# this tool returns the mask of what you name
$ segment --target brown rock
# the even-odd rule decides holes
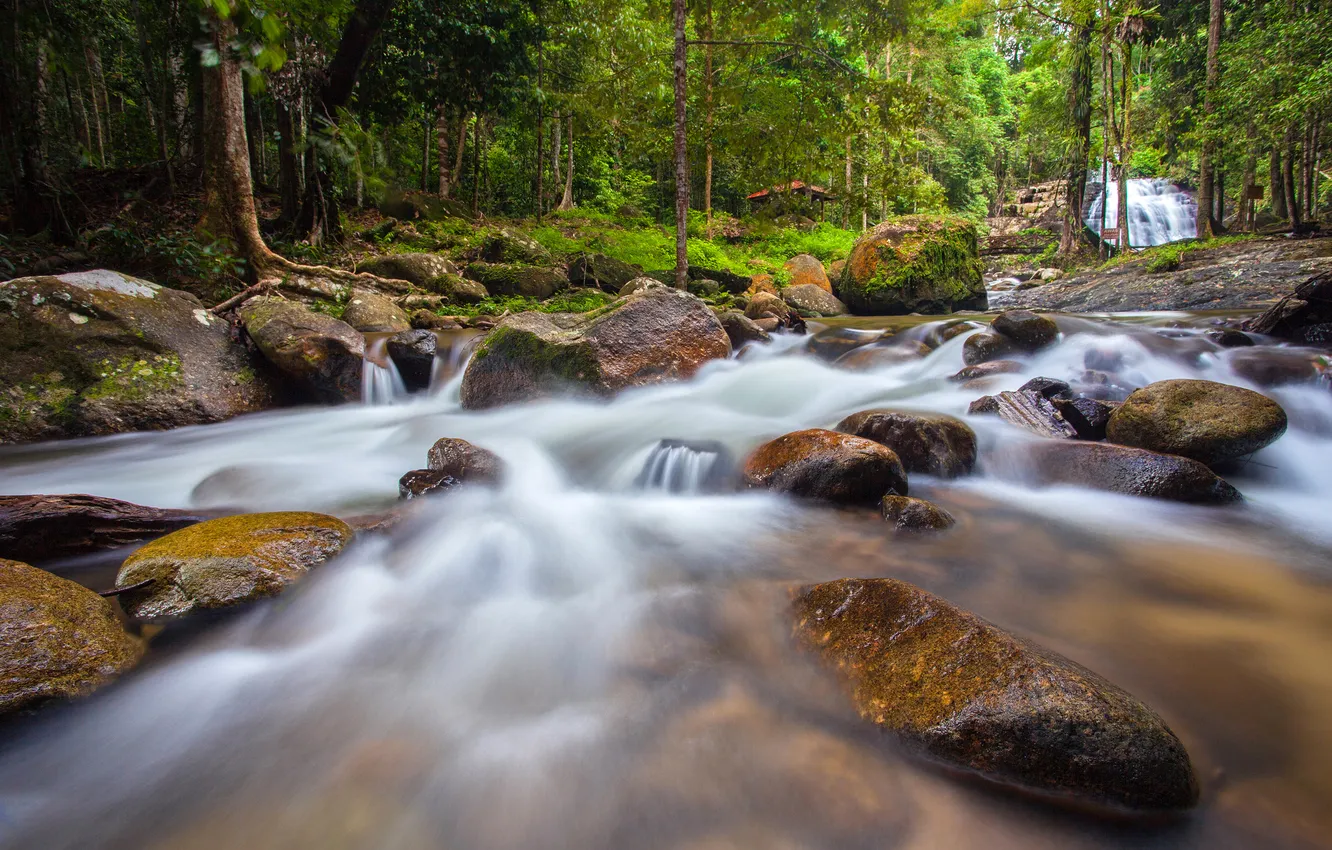
[[[364,337],[347,324],[324,314],[316,313],[295,302],[274,298],[255,298],[245,303],[239,311],[243,325],[262,353],[285,376],[312,397],[322,401],[335,402],[359,399],[361,375],[364,356]]]
[[[918,361],[931,353],[931,349],[923,343],[904,339],[871,344],[854,349],[838,359],[835,364],[840,368],[856,371],[864,371]]]
[[[118,547],[159,536],[217,516],[206,512],[152,508],[113,499],[84,495],[21,495],[17,496],[0,496],[0,558],[34,563],[65,558]]]
[[[861,715],[928,756],[997,782],[1072,800],[1128,810],[1167,811],[1190,808],[1198,799],[1198,785],[1186,750],[1161,718],[1130,694],[1070,660],[1014,636],[980,618],[922,590],[893,579],[846,579],[800,589],[794,600],[795,635],[844,680]]]
[[[812,284],[797,286],[789,286],[782,291],[781,296],[784,301],[798,312],[801,316],[811,318],[840,316],[847,313],[846,306],[828,291]]]
[[[906,495],[907,478],[900,459],[888,448],[870,440],[820,429],[809,429],[788,434],[760,446],[746,461],[743,474],[746,485],[751,488],[764,488],[809,499],[847,505],[876,505],[885,494]]]
[[[1272,443],[1286,431],[1288,417],[1280,405],[1263,395],[1244,388],[1203,380],[1170,380],[1155,383],[1137,390],[1112,414],[1107,427],[1107,439],[1115,443],[1191,458],[1207,464],[1214,464],[1248,455]]]
[[[881,513],[886,523],[899,531],[934,531],[943,530],[953,527],[957,522],[947,511],[932,503],[921,499],[902,496],[890,495],[884,497],[881,502]]]
[[[342,320],[358,331],[365,333],[379,332],[392,333],[411,329],[411,323],[405,313],[390,299],[380,294],[362,290],[357,290],[352,293],[343,313]]]
[[[1005,374],[1018,374],[1025,370],[1025,365],[1021,362],[1010,360],[993,360],[965,367],[948,379],[954,382],[963,382]]]
[[[1079,439],[1097,441],[1105,439],[1107,426],[1111,415],[1118,407],[1119,403],[1089,398],[1078,398],[1074,399],[1056,399],[1052,401],[1066,422],[1073,426]]]
[[[1229,352],[1225,359],[1235,374],[1262,387],[1275,387],[1318,381],[1327,370],[1324,359],[1310,350],[1286,349],[1264,346]]]
[[[429,253],[400,253],[384,255],[367,259],[357,265],[357,271],[385,278],[407,281],[418,287],[427,288],[427,284],[431,279],[444,275],[457,275],[457,268],[447,257]]]
[[[775,317],[785,324],[790,320],[792,308],[776,295],[760,291],[752,296],[749,305],[746,309],[745,314],[748,318],[755,320],[769,316]]]
[[[834,430],[877,442],[891,449],[899,458],[908,474],[918,473],[949,479],[971,474],[977,455],[976,436],[970,427],[956,418],[941,414],[917,413],[887,409],[871,409],[854,414],[842,420]]]
[[[1030,390],[1022,390],[1015,392],[1004,392],[972,402],[968,412],[972,414],[994,414],[1010,424],[1020,427],[1044,437],[1070,439],[1077,436],[1077,430],[1066,421],[1051,401],[1038,393]]]
[[[465,440],[454,438],[441,438],[428,451],[427,460],[429,469],[446,473],[459,481],[497,482],[503,474],[503,462],[493,452],[476,446]]]
[[[462,326],[452,317],[438,315],[431,311],[422,309],[412,313],[411,318],[412,327],[418,329],[441,330],[457,330]]]
[[[1032,352],[1042,349],[1056,341],[1059,331],[1054,321],[1048,317],[1025,310],[1014,310],[1001,313],[990,323],[993,331],[1012,341],[1023,351]]]
[[[813,285],[832,296],[833,288],[821,261],[809,254],[801,254],[792,258],[785,263],[784,270],[790,274],[789,287],[795,287],[805,285]]]
[[[762,293],[776,295],[777,291],[775,280],[772,275],[764,273],[753,275],[750,285],[746,290],[746,294],[752,296]]]
[[[814,333],[809,340],[806,348],[812,355],[826,362],[834,362],[844,355],[855,349],[879,340],[884,336],[881,331],[829,327]]]
[[[719,319],[731,342],[732,348],[737,350],[749,342],[768,342],[771,338],[768,332],[737,310],[729,310],[720,314]]]
[[[1023,456],[1015,462],[1023,467],[1015,471],[1017,478],[1047,485],[1068,484],[1135,496],[1164,499],[1195,504],[1229,504],[1243,500],[1239,492],[1201,463],[1191,459],[1106,443],[1094,443],[1077,440],[1041,442],[1025,447]]]
[[[1016,343],[1004,336],[996,333],[985,331],[969,336],[963,346],[963,362],[968,366],[974,366],[996,360],[1007,360],[1013,356],[1022,353],[1022,350]]]

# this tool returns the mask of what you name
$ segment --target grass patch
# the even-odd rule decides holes
[[[1120,253],[1101,264],[1099,270],[1107,270],[1119,267],[1129,263],[1142,262],[1149,273],[1164,273],[1177,270],[1190,252],[1218,248],[1250,241],[1261,238],[1258,234],[1237,234],[1204,240],[1197,239],[1174,242],[1138,251],[1131,251]]]
[[[599,310],[616,300],[616,296],[598,290],[586,289],[575,289],[559,293],[543,301],[524,296],[491,296],[473,305],[449,305],[441,309],[441,315],[460,316],[494,316],[532,311],[551,313],[585,313]]]

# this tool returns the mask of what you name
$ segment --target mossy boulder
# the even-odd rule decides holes
[[[1190,458],[1210,465],[1239,458],[1264,448],[1280,437],[1287,429],[1287,415],[1280,405],[1265,396],[1244,388],[1203,380],[1169,380],[1154,383],[1134,391],[1110,417],[1106,429],[1107,439],[1114,443]]]
[[[845,579],[799,589],[792,600],[795,637],[822,659],[845,684],[860,715],[928,757],[996,782],[1082,803],[1134,811],[1176,811],[1196,804],[1199,788],[1187,751],[1164,721],[1137,698],[1075,662],[1015,636],[976,616],[916,587],[893,579]]]
[[[385,255],[368,259],[357,265],[356,271],[367,273],[380,277],[407,281],[419,287],[426,288],[427,282],[438,276],[457,273],[457,267],[446,257],[430,253],[403,253]]]
[[[493,264],[514,264],[549,265],[554,261],[549,250],[528,235],[511,228],[502,228],[485,240],[481,253],[482,259]]]
[[[821,429],[808,429],[787,434],[762,445],[749,456],[743,470],[744,481],[750,489],[766,489],[807,499],[841,505],[876,506],[886,494],[906,495],[908,489],[906,473],[897,455],[885,446],[870,440]]]
[[[792,287],[808,285],[816,286],[831,295],[833,291],[831,282],[821,261],[808,254],[801,254],[792,258],[785,263],[783,268],[790,276],[788,285]]]
[[[194,296],[112,271],[101,270],[53,276],[20,278],[0,283],[0,429],[0,443],[160,429],[213,422],[272,407],[279,399],[279,384],[264,364],[232,340],[227,321],[212,315]]]
[[[974,431],[961,420],[943,414],[921,413],[879,408],[862,411],[845,418],[835,427],[837,431],[877,442],[893,450],[897,455],[908,473],[917,473],[949,479],[967,475],[973,471],[977,457],[977,440]]]
[[[70,698],[85,695],[136,665],[145,650],[142,641],[126,633],[120,623],[113,603],[82,586],[22,562],[0,559],[0,713],[7,713],[53,699]]]
[[[442,274],[427,281],[423,286],[429,291],[442,296],[447,303],[466,305],[476,304],[489,297],[489,293],[484,285],[477,281],[468,279],[456,274]]]
[[[572,285],[599,289],[612,294],[619,294],[625,285],[644,275],[641,267],[629,264],[601,254],[581,254],[571,262],[568,269],[568,277]]]
[[[351,295],[342,314],[342,321],[361,333],[394,333],[410,329],[411,325],[408,316],[392,299],[377,293],[364,290],[356,290]]]
[[[607,397],[627,388],[690,378],[708,361],[730,356],[731,344],[719,320],[704,302],[686,293],[666,288],[649,288],[623,298],[593,313],[577,315],[527,312],[506,318],[484,339],[469,364],[460,389],[463,407],[477,409],[562,394]]]
[[[245,303],[239,311],[242,324],[263,355],[306,397],[330,403],[359,399],[364,352],[364,338],[349,325],[330,316],[314,312],[298,303],[276,298],[255,298]]]
[[[116,586],[124,588],[150,582],[144,587],[120,594],[122,604],[131,617],[150,618],[181,615],[195,610],[222,608],[277,594],[311,570],[338,554],[353,538],[352,528],[337,518],[316,513],[280,512],[238,515],[203,522],[150,542],[127,558],[117,576]]]
[[[896,531],[913,532],[940,531],[953,527],[956,523],[954,517],[942,508],[928,501],[906,496],[889,495],[882,498],[880,507],[885,523]]]
[[[397,190],[390,190],[378,206],[381,214],[400,221],[440,221],[451,218],[458,218],[468,221],[472,220],[471,212],[467,205],[455,200],[441,198],[435,194],[420,192],[404,192]]]
[[[782,291],[781,298],[804,318],[814,318],[839,316],[847,313],[846,305],[822,287],[812,284],[790,285]]]
[[[569,280],[563,271],[557,269],[510,263],[495,264],[473,263],[466,267],[465,277],[480,282],[491,295],[524,296],[539,299],[546,299],[569,286]]]
[[[946,313],[958,309],[985,309],[987,302],[974,225],[964,219],[929,216],[909,216],[885,222],[856,242],[840,278],[837,294],[853,313],[861,315],[896,315],[916,312],[929,314]]]

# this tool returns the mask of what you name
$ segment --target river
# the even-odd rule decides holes
[[[477,413],[460,410],[456,374],[432,394],[390,404],[283,410],[214,425],[3,450],[0,490],[10,493],[84,492],[154,505],[321,510],[351,517],[392,507],[400,474],[420,466],[437,437],[462,437],[499,454],[510,472],[500,488],[475,487],[420,503],[391,535],[366,537],[280,598],[185,629],[165,628],[142,668],[83,703],[43,712],[0,728],[0,847],[39,850],[277,850],[498,850],[502,848],[912,848],[1289,848],[1332,847],[1332,523],[1332,393],[1321,383],[1268,390],[1291,414],[1289,433],[1228,476],[1248,500],[1236,508],[1198,508],[1065,487],[1038,489],[1015,473],[1032,438],[996,420],[970,417],[982,444],[978,475],[945,483],[913,475],[911,488],[957,515],[959,527],[938,537],[890,537],[875,516],[801,505],[767,494],[702,495],[644,491],[635,483],[660,439],[716,440],[739,458],[763,440],[880,405],[964,415],[971,399],[1039,376],[1077,378],[1090,352],[1113,352],[1136,384],[1186,375],[1248,385],[1201,335],[1207,320],[1182,316],[1060,318],[1063,340],[984,391],[946,381],[961,365],[961,336],[921,360],[860,373],[837,369],[803,352],[804,338],[790,337],[708,366],[692,382],[628,391],[609,403],[550,401]],[[845,576],[898,576],[1100,672],[1159,711],[1188,747],[1204,789],[1197,810],[1150,823],[1107,820],[1028,799],[920,764],[857,718],[833,679],[792,646],[785,611],[792,584]],[[96,559],[65,569],[95,588],[110,584],[116,560]]]

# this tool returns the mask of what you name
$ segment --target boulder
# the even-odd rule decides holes
[[[729,310],[720,314],[718,318],[728,337],[734,350],[738,350],[748,342],[770,342],[770,335],[742,313],[736,310]]]
[[[118,500],[88,495],[0,495],[0,558],[33,563],[63,559],[127,545],[162,535],[211,518],[208,512],[152,508]]]
[[[848,352],[835,361],[836,367],[855,371],[865,371],[916,362],[929,355],[932,351],[923,343],[906,339],[892,339],[860,347]]]
[[[426,289],[443,297],[446,303],[465,305],[476,304],[489,297],[489,293],[484,285],[477,281],[468,279],[456,274],[446,273],[428,279],[424,285]]]
[[[686,289],[690,293],[703,298],[708,298],[718,296],[722,291],[721,284],[717,281],[705,278],[693,279],[688,281]]]
[[[992,321],[991,326],[993,331],[1015,344],[1017,348],[1025,352],[1035,352],[1057,341],[1059,331],[1054,321],[1048,317],[1025,310],[1013,310],[1001,313]]]
[[[8,713],[50,700],[84,696],[136,665],[144,651],[143,642],[124,631],[113,603],[82,586],[21,562],[0,559],[0,713]]]
[[[455,317],[442,316],[429,310],[421,309],[413,312],[411,316],[411,322],[414,329],[443,330],[456,330],[462,327]]]
[[[963,350],[963,363],[970,367],[998,360],[1008,361],[1011,357],[1023,353],[1021,348],[1007,337],[993,332],[984,331],[974,334],[966,339]]]
[[[549,251],[537,241],[517,230],[509,228],[503,228],[485,240],[480,254],[484,261],[494,264],[514,264],[549,265],[554,261]]]
[[[627,283],[618,291],[618,296],[623,297],[650,288],[668,289],[673,288],[653,278],[644,276],[640,276],[633,279]]]
[[[906,495],[908,488],[906,472],[896,454],[881,444],[862,438],[821,429],[809,429],[788,434],[762,445],[749,456],[743,470],[744,483],[750,488],[763,488],[812,500],[852,506],[875,506],[887,494]]]
[[[786,303],[797,310],[802,317],[814,318],[844,315],[847,311],[846,306],[828,291],[814,284],[787,286],[780,295]]]
[[[1233,348],[1250,347],[1255,345],[1254,339],[1242,331],[1232,328],[1217,328],[1206,332],[1205,337],[1221,348]]]
[[[881,513],[886,524],[898,531],[908,532],[945,530],[954,526],[957,522],[952,515],[940,507],[928,501],[912,497],[889,495],[881,500]]]
[[[763,273],[754,275],[750,278],[750,282],[744,292],[748,295],[753,296],[763,293],[777,295],[777,290],[775,278],[771,274]]]
[[[898,315],[916,312],[929,314],[950,312],[957,309],[986,309],[987,302],[974,224],[962,219],[947,217],[911,216],[884,222],[856,241],[840,279],[837,292],[852,312],[861,315]]]
[[[246,331],[267,360],[308,396],[324,402],[337,402],[359,399],[365,339],[349,325],[328,315],[315,313],[298,303],[276,298],[256,298],[246,302],[240,309],[240,317]]]
[[[465,273],[467,278],[480,282],[490,295],[525,296],[540,300],[548,298],[569,285],[569,280],[563,272],[556,269],[514,264],[497,264],[473,263],[468,266]]]
[[[120,594],[121,604],[132,617],[145,618],[176,616],[196,610],[226,607],[277,594],[311,570],[338,554],[352,540],[353,530],[338,518],[315,513],[279,512],[240,515],[205,521],[150,542],[126,559],[116,579],[117,588],[136,588]]]
[[[834,294],[832,285],[821,261],[808,254],[800,254],[785,262],[784,269],[790,276],[788,287],[795,287],[809,285],[815,286],[830,295]]]
[[[708,280],[715,281],[721,289],[731,294],[741,294],[747,291],[751,284],[751,277],[739,274],[723,269],[708,268],[695,265],[690,265],[687,273],[690,280]]]
[[[1025,454],[1014,462],[1019,468],[1009,470],[1014,477],[1037,484],[1080,486],[1127,495],[1209,505],[1229,504],[1243,500],[1238,491],[1203,464],[1191,459],[1123,446],[1074,440],[1040,441],[1025,447]]]
[[[502,461],[490,451],[475,446],[465,440],[454,438],[442,438],[436,442],[428,452],[428,468],[408,472],[399,481],[400,498],[408,500],[447,491],[466,482],[497,483],[504,473]]]
[[[408,389],[414,391],[429,388],[436,358],[436,352],[438,341],[434,331],[426,329],[400,331],[387,341],[387,353],[397,367],[402,378]]]
[[[898,456],[908,474],[921,474],[950,479],[968,475],[973,471],[977,457],[977,437],[970,427],[956,418],[942,414],[909,412],[889,409],[869,409],[847,417],[836,425],[836,431],[877,442],[892,450]]]
[[[809,353],[821,360],[831,363],[836,361],[844,355],[855,349],[875,342],[883,338],[884,334],[876,330],[862,330],[858,329],[829,327],[817,332],[810,337],[806,347]]]
[[[598,288],[612,294],[619,294],[625,285],[635,279],[643,276],[643,271],[640,267],[628,264],[600,254],[581,254],[569,265],[568,276],[570,283],[575,286]]]
[[[845,579],[798,589],[793,599],[795,636],[843,680],[861,716],[898,737],[905,745],[941,762],[995,782],[1081,803],[1135,811],[1174,811],[1196,804],[1199,788],[1186,749],[1161,718],[1133,696],[1071,660],[1008,633],[986,621],[916,587],[893,579]]]
[[[1190,458],[1211,465],[1242,457],[1263,448],[1278,439],[1287,429],[1287,415],[1280,405],[1263,395],[1244,388],[1203,380],[1171,380],[1154,383],[1133,392],[1109,419],[1106,435],[1111,442]]]
[[[344,310],[342,320],[356,330],[365,333],[396,333],[411,328],[410,320],[401,308],[389,298],[380,294],[364,290],[358,290],[353,292]]]
[[[1071,399],[1073,395],[1070,385],[1066,382],[1060,380],[1042,376],[1038,376],[1029,380],[1020,387],[1018,392],[1031,391],[1049,400],[1064,399]]]
[[[1066,422],[1074,428],[1079,439],[1097,441],[1105,439],[1108,422],[1119,403],[1090,398],[1080,398],[1068,399],[1058,398],[1053,400],[1053,404]]]
[[[272,407],[280,397],[280,385],[265,364],[233,341],[228,322],[211,314],[194,296],[111,271],[102,270],[53,276],[20,278],[0,283],[0,435],[0,444],[176,427],[214,422]]]
[[[1238,376],[1259,386],[1266,387],[1276,387],[1317,381],[1328,372],[1327,359],[1311,349],[1296,349],[1262,346],[1229,352],[1225,356],[1227,365]]]
[[[745,314],[750,319],[758,319],[768,317],[774,317],[784,324],[791,320],[792,308],[776,295],[764,292],[759,292],[752,296],[749,305],[746,309]]]
[[[461,387],[462,405],[471,410],[562,394],[607,397],[627,388],[690,378],[709,360],[727,358],[732,345],[722,324],[704,302],[686,293],[666,288],[649,288],[619,300],[596,313],[579,315],[524,313],[506,318],[486,337],[468,365]]]
[[[456,275],[458,268],[447,258],[438,254],[424,253],[404,253],[383,255],[364,260],[355,267],[357,272],[372,274],[378,277],[408,281],[418,287],[427,288],[427,283],[433,278],[443,275]]]
[[[379,210],[384,216],[401,221],[438,221],[450,218],[456,218],[471,221],[472,217],[468,206],[456,200],[440,198],[437,194],[421,192],[405,193],[399,190],[389,190],[379,205]]]

